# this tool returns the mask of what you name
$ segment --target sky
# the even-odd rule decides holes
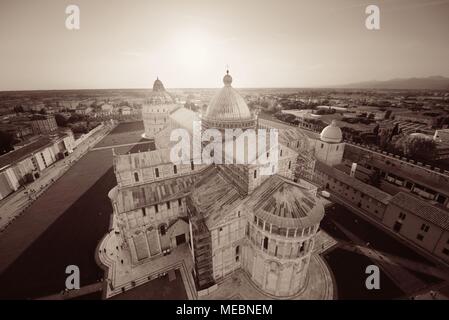
[[[449,76],[449,0],[308,0],[100,0],[0,0],[0,91],[13,90],[149,88],[158,76],[167,88],[199,88],[220,87],[227,65],[234,79],[233,86],[242,88],[271,87],[320,87],[365,81],[408,77]],[[370,3],[380,7],[380,30],[368,30],[365,26],[366,8]],[[67,5],[76,4],[80,9],[80,30],[68,30],[65,25]]]

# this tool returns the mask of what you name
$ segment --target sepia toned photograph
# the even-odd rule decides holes
[[[0,300],[143,300],[162,310],[156,301],[171,301],[165,305],[170,315],[200,318],[237,315],[274,316],[307,300],[408,300],[449,300],[449,0],[88,0],[0,0]]]

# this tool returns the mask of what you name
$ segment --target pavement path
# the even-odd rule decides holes
[[[427,284],[407,270],[392,261],[389,256],[384,255],[378,251],[369,248],[365,246],[365,242],[340,224],[334,221],[337,227],[345,233],[357,246],[350,248],[358,251],[377,263],[377,264],[390,278],[400,289],[406,293],[412,293],[421,290],[427,286]]]
[[[142,145],[149,144],[153,144],[153,141],[150,140],[146,141],[134,143],[130,143],[108,146],[100,147],[96,147],[90,150],[92,151],[103,150],[115,148],[125,147],[129,146]]]

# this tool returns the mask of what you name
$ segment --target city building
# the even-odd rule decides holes
[[[335,168],[321,162],[317,161],[315,168],[315,181],[326,189],[342,198],[356,207],[360,208],[369,213],[373,217],[381,221],[387,206],[391,198],[389,194],[377,188],[363,182]]]
[[[149,133],[155,137],[157,149],[152,151],[114,156],[114,168],[118,184],[108,193],[113,205],[112,229],[100,246],[106,248],[108,241],[117,241],[109,246],[124,248],[130,257],[130,261],[121,260],[121,264],[129,263],[129,267],[144,268],[145,264],[151,265],[167,253],[187,243],[191,254],[193,275],[197,291],[207,291],[235,270],[243,270],[255,285],[265,293],[280,297],[288,297],[299,293],[306,284],[308,268],[320,222],[324,215],[324,208],[317,195],[317,186],[300,178],[293,181],[298,164],[309,159],[311,154],[307,137],[297,128],[279,129],[279,146],[269,148],[262,153],[276,153],[278,161],[268,166],[270,173],[266,174],[266,164],[257,162],[239,163],[235,161],[235,154],[223,153],[232,160],[232,164],[206,164],[191,155],[186,163],[174,164],[170,159],[171,146],[168,140],[171,128],[185,128],[191,135],[193,122],[200,117],[194,112],[183,107],[155,118],[153,107],[145,107],[144,112],[145,134]],[[258,129],[257,114],[250,111],[245,101],[232,86],[232,78],[228,72],[223,78],[224,86],[211,101],[201,121],[201,130],[216,129],[220,132],[226,129]],[[106,265],[110,291],[121,293],[127,284],[118,282],[112,260],[105,255],[100,255],[100,260]],[[154,90],[158,106],[173,105],[161,82],[157,79]],[[240,139],[238,135],[235,140],[224,142],[233,144]],[[258,157],[263,156],[258,148]]]
[[[434,140],[438,142],[448,143],[449,145],[449,129],[442,129],[438,130],[435,130],[434,136]]]
[[[391,198],[385,212],[382,223],[394,232],[399,234],[406,239],[430,253],[449,263],[449,213],[434,206],[428,202],[417,197],[403,192],[400,192]]]
[[[348,166],[352,166],[353,163],[357,163],[357,171],[364,171],[370,176],[374,171],[378,171],[383,181],[389,183],[389,190],[396,192],[402,191],[413,193],[427,200],[434,201],[435,204],[439,204],[449,209],[449,190],[447,186],[449,185],[449,172],[438,169],[433,169],[429,166],[425,166],[421,163],[384,152],[380,152],[351,144],[346,144],[344,154],[344,163]]]
[[[40,137],[35,141],[16,150],[10,152],[0,157],[0,199],[4,198],[10,194],[16,191],[21,187],[31,182],[40,177],[42,171],[49,167],[57,161],[63,158],[72,152],[75,144],[73,134],[61,134],[52,137],[46,136]]]
[[[58,127],[54,116],[46,115],[35,115],[33,119],[31,121],[31,127],[35,135],[44,134],[46,134],[55,131]]]

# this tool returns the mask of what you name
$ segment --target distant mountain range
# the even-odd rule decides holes
[[[369,89],[408,89],[417,90],[421,89],[436,90],[449,90],[449,78],[441,76],[430,76],[432,77],[412,78],[401,78],[393,79],[385,81],[368,81],[364,82],[354,83],[338,86],[340,88]]]

